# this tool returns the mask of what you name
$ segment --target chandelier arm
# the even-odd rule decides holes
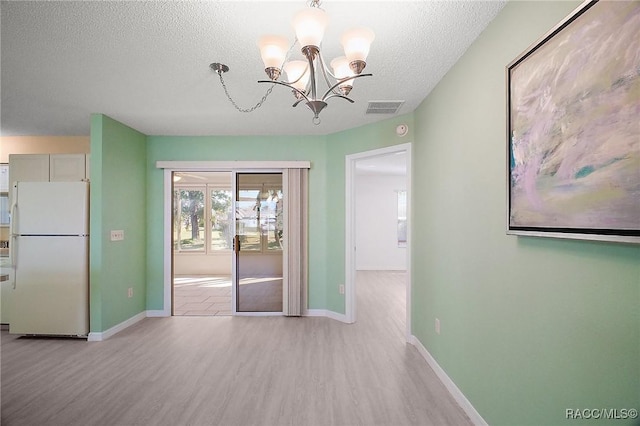
[[[308,66],[310,74],[309,81],[310,79],[310,86],[311,98],[316,101],[317,97],[317,86],[316,81],[315,68],[313,62],[313,55],[307,52],[305,55],[308,62]],[[304,97],[308,100],[307,96]]]
[[[329,96],[332,92],[334,95],[341,96],[332,91],[341,84],[345,82],[353,80],[357,78],[364,77],[372,76],[374,74],[360,74],[358,75],[357,75],[341,79],[335,84],[328,89],[325,93],[322,98],[322,100],[324,100],[328,99],[334,96]]]
[[[299,93],[308,103],[309,99],[304,92],[296,88],[288,83],[284,82],[267,80],[259,80],[258,83],[271,83],[275,85],[281,85],[289,88],[298,93]]]
[[[319,60],[321,67],[320,67],[326,83],[328,87],[329,87],[333,86],[328,76],[327,77],[327,73],[333,77],[333,79],[338,80],[330,71],[326,66],[321,52],[318,53]]]
[[[355,101],[346,96],[339,94],[335,93],[332,93],[324,99],[325,101],[334,97],[336,97],[344,99],[350,102],[350,103],[354,103]]]

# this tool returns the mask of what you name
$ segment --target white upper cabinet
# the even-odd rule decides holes
[[[9,154],[9,201],[12,202],[12,188],[14,183],[18,181],[36,182],[41,181],[81,181],[87,178],[87,155],[83,154]]]
[[[13,186],[14,183],[18,181],[49,181],[49,154],[9,154],[9,170],[10,186]]]
[[[9,206],[13,201],[13,194],[11,189],[16,181],[49,181],[49,154],[9,154],[9,183],[10,189],[9,194]]]
[[[11,188],[16,181],[81,181],[87,179],[87,159],[88,155],[82,154],[9,154],[9,187]]]
[[[85,179],[86,175],[86,163],[85,154],[50,154],[49,169],[49,181],[81,181]]]

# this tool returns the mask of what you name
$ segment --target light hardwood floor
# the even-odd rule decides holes
[[[21,338],[1,332],[2,426],[27,425],[172,425],[465,425],[471,423],[414,347],[405,343],[403,273],[359,272],[357,278],[358,300],[358,323],[349,325],[325,318],[249,317],[188,317],[148,318],[102,342],[59,339]]]

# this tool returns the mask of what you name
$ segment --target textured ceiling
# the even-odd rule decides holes
[[[256,83],[265,77],[256,41],[262,34],[279,33],[294,41],[290,21],[294,12],[307,6],[305,1],[210,1],[206,2],[118,1],[33,1],[1,2],[1,135],[89,135],[91,113],[104,113],[146,134],[155,135],[301,135],[328,134],[388,118],[390,115],[364,115],[369,101],[405,100],[397,114],[405,114],[414,110],[504,5],[504,1],[348,1],[326,0],[321,4],[331,18],[322,47],[327,61],[342,54],[338,38],[353,25],[368,25],[376,34],[365,70],[375,76],[356,80],[351,96],[356,104],[333,98],[321,115],[322,122],[318,127],[311,124],[312,113],[303,105],[292,108],[293,96],[287,88],[276,86],[262,108],[248,114],[236,111],[226,98],[217,76],[209,67],[210,62],[223,62],[231,68],[225,77],[229,90],[241,107],[249,107],[258,102],[270,85]]]

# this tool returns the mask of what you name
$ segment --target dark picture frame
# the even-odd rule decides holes
[[[587,0],[506,67],[507,93],[507,234],[640,243],[640,55],[640,2],[624,2]]]

